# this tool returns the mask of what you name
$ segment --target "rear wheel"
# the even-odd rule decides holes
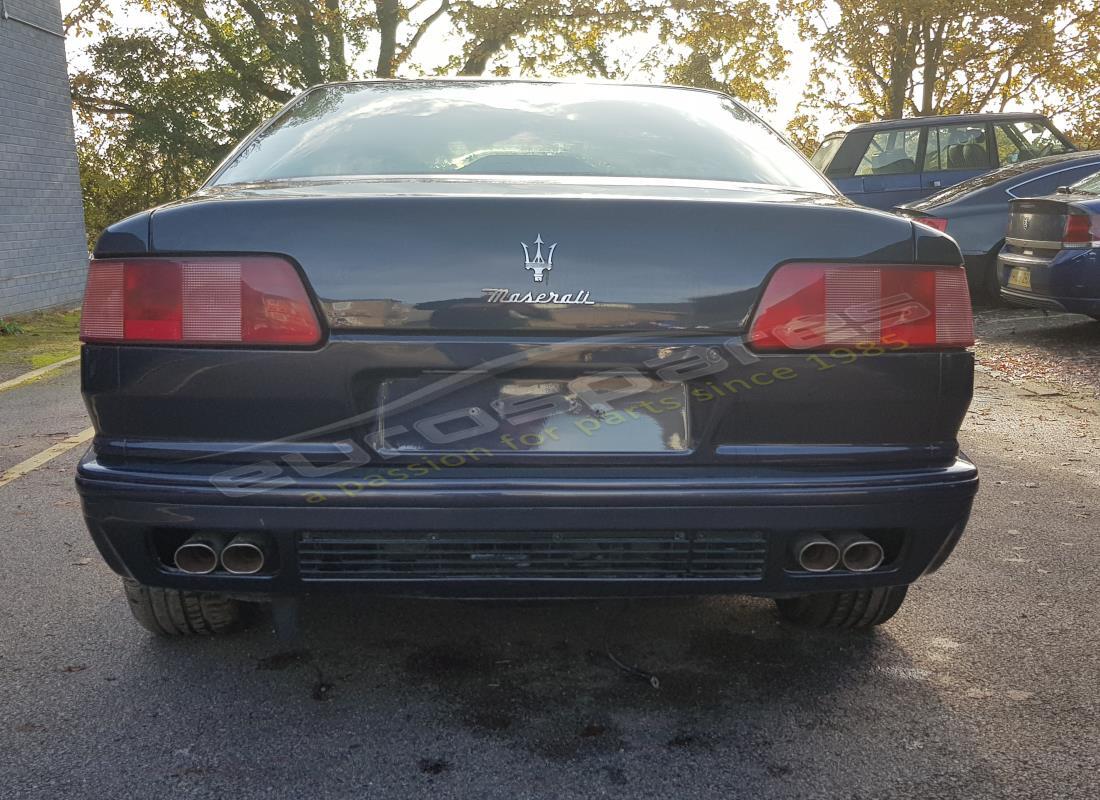
[[[165,637],[180,637],[219,634],[231,632],[242,627],[244,619],[240,602],[216,594],[185,591],[147,586],[129,579],[123,579],[123,585],[131,612],[138,623],[151,632]]]
[[[823,628],[863,629],[885,623],[898,611],[906,595],[907,586],[897,586],[846,592],[818,593],[775,601],[781,616],[787,621],[807,627]]]

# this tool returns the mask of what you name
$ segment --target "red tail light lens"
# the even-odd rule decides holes
[[[946,219],[933,217],[916,217],[914,221],[933,228],[941,232],[946,232],[948,224],[948,220]]]
[[[1092,230],[1094,217],[1086,214],[1068,214],[1066,218],[1065,228],[1062,239],[1063,244],[1090,244],[1095,240],[1100,240],[1100,224],[1097,224],[1097,233],[1094,237]]]
[[[747,338],[753,349],[769,351],[792,350],[818,350],[844,346],[888,346],[892,348],[964,348],[974,344],[973,321],[965,273],[962,267],[918,266],[876,266],[794,263],[780,267],[768,283]]]
[[[118,343],[247,344],[264,345],[314,345],[321,340],[320,324],[299,276],[289,261],[269,256],[236,257],[97,259],[90,262],[81,323],[82,342]]]

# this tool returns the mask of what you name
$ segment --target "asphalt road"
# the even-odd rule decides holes
[[[83,528],[70,478],[80,447],[0,489],[0,797],[5,798],[551,798],[1095,798],[1100,795],[1100,420],[1094,407],[1030,391],[983,372],[963,436],[964,447],[982,469],[983,484],[968,533],[942,571],[916,584],[899,615],[873,635],[811,634],[780,624],[764,600],[733,599],[509,605],[414,601],[314,601],[306,607],[303,649],[289,653],[263,628],[222,640],[168,641],[153,639],[131,621],[116,578],[101,562]],[[73,369],[0,395],[0,470],[85,427]],[[660,676],[659,690],[613,666],[605,649]]]

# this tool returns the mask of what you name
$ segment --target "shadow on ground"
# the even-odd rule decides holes
[[[485,780],[505,794],[502,776],[515,769],[559,771],[563,796],[588,796],[572,780],[594,781],[603,787],[632,786],[634,796],[667,794],[682,770],[702,770],[705,786],[762,785],[820,787],[888,786],[899,792],[935,787],[992,786],[992,779],[969,754],[975,750],[969,734],[944,706],[932,676],[914,666],[888,628],[866,634],[804,632],[779,623],[768,601],[745,598],[628,601],[513,603],[338,599],[310,600],[303,612],[304,639],[288,649],[263,628],[232,641],[176,642],[149,639],[133,668],[139,674],[160,674],[183,696],[217,694],[219,714],[239,731],[245,719],[249,738],[294,742],[295,758],[321,758],[332,764],[387,765],[419,780],[450,781],[460,797]],[[255,759],[242,742],[231,740],[220,761],[250,758],[249,767],[293,779],[294,769],[275,758]]]

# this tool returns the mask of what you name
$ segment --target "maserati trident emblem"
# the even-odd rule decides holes
[[[528,244],[521,242],[525,255],[525,269],[533,271],[533,279],[536,284],[544,281],[545,273],[553,268],[552,259],[557,243],[548,245],[548,252],[545,260],[542,253],[543,241],[539,233],[534,243],[536,247],[536,251],[533,261],[530,254]]]

